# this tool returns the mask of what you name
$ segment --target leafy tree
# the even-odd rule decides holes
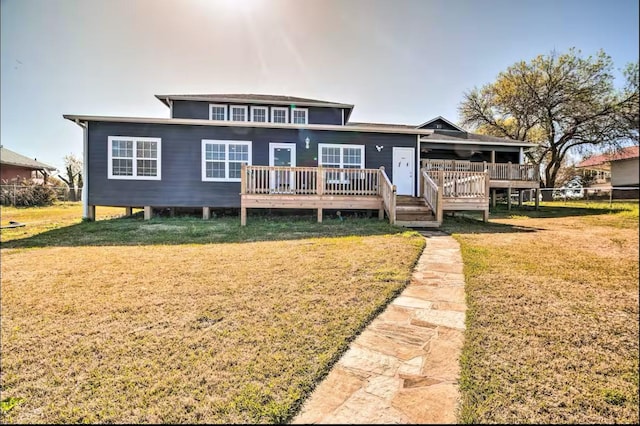
[[[562,167],[568,153],[572,151],[579,153],[621,145],[632,141],[638,143],[639,100],[638,85],[638,63],[628,64],[623,73],[627,84],[621,89],[614,89],[612,72],[613,66],[611,58],[601,50],[594,56],[582,57],[579,50],[570,49],[568,53],[559,54],[555,51],[546,56],[540,55],[529,62],[518,62],[499,74],[495,82],[465,93],[459,109],[463,124],[474,128],[480,133],[537,143],[537,147],[526,152],[528,159],[543,169],[542,186],[550,188],[555,187]]]
[[[64,157],[65,171],[66,175],[61,175],[57,176],[69,187],[71,201],[78,201],[79,199],[78,192],[82,185],[82,173],[83,165],[82,161],[73,154],[69,154]]]

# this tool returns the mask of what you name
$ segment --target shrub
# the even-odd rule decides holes
[[[57,199],[55,191],[47,185],[39,184],[26,180],[17,185],[3,185],[0,194],[0,204],[5,205],[13,205],[22,207],[35,206],[48,206],[53,204]]]

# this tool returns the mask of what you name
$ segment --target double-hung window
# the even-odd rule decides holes
[[[117,136],[108,136],[108,179],[156,180],[161,180],[161,138]]]
[[[230,108],[230,120],[233,121],[248,121],[248,107],[246,106],[239,106],[231,105]]]
[[[286,107],[272,107],[271,110],[271,121],[274,123],[288,123],[288,108]]]
[[[234,181],[239,182],[241,179],[241,168],[242,164],[251,164],[251,149],[252,145],[250,141],[210,140],[202,140],[202,181]]]
[[[251,121],[256,122],[267,122],[268,120],[268,109],[267,107],[259,106],[251,106]]]
[[[210,104],[209,107],[210,116],[210,120],[222,121],[226,121],[227,119],[227,106],[223,104]]]
[[[328,168],[357,169],[363,169],[365,164],[364,155],[364,145],[321,144],[319,144],[318,162],[320,166]],[[350,177],[344,172],[327,172],[327,181],[331,183],[349,183]]]
[[[296,109],[292,109],[292,123],[297,124],[307,124],[308,122],[308,109],[304,108],[294,108]]]

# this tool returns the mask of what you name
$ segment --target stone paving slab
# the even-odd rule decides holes
[[[465,300],[463,266],[459,245],[453,238],[439,231],[423,231],[427,244],[414,270],[410,284],[356,339],[323,381],[316,388],[291,423],[296,424],[432,424],[455,423],[459,401],[458,382],[460,370],[459,358],[464,340]]]

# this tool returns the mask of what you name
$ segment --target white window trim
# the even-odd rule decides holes
[[[289,123],[289,108],[287,107],[271,107],[271,122],[273,123],[277,123],[273,120],[274,116],[274,112],[277,111],[285,111],[285,123]],[[279,123],[281,122],[276,122]]]
[[[201,177],[203,182],[240,182],[242,178],[229,178],[229,162],[228,158],[229,150],[229,144],[246,145],[248,146],[248,165],[252,165],[252,141],[236,140],[218,140],[202,139],[201,160]],[[206,177],[206,144],[222,144],[226,145],[225,154],[226,154],[225,163],[225,178]]]
[[[269,108],[265,106],[251,106],[251,114],[250,121],[254,122],[254,114],[255,110],[264,110],[265,114],[265,123],[269,122]]]
[[[209,118],[210,120],[219,121],[227,121],[228,119],[228,109],[226,104],[209,104]],[[212,109],[215,107],[220,107],[224,108],[224,119],[222,120],[214,120],[213,118],[213,114]]]
[[[309,120],[308,119],[308,108],[293,108],[291,114],[293,115],[292,116],[291,120],[292,124],[296,124],[300,125],[304,124],[304,125],[308,124]],[[303,123],[295,123],[294,121],[295,111],[300,111],[304,112],[305,122]]]
[[[161,180],[161,138],[145,137],[117,136],[108,136],[108,179],[121,180]],[[152,142],[157,142],[157,155],[156,159],[157,163],[157,176],[137,176],[137,141]],[[133,141],[133,150],[131,159],[132,161],[132,168],[133,176],[113,175],[113,153],[112,146],[114,140],[123,141]]]
[[[248,122],[249,120],[249,115],[248,106],[244,105],[230,105],[228,115],[229,121],[240,122]],[[244,111],[244,115],[245,119],[243,120],[234,120],[233,117],[233,110],[236,109],[243,109]]]
[[[339,168],[344,168],[344,152],[343,148],[356,148],[361,150],[361,158],[360,169],[364,169],[365,161],[365,145],[345,144],[334,144],[318,143],[318,166],[323,166],[322,161],[322,149],[326,147],[327,148],[340,148],[340,161]],[[344,174],[342,172],[339,180],[329,180],[328,183],[348,183],[348,180],[344,178]]]

